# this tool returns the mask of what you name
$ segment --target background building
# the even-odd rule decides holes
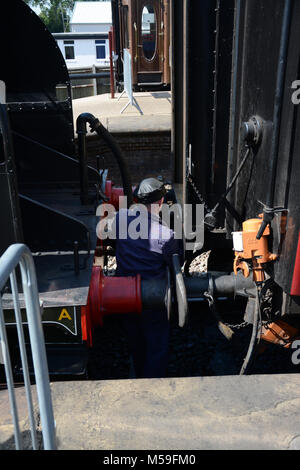
[[[111,1],[101,1],[79,2],[78,0],[75,4],[72,17],[70,23],[70,28],[71,32],[96,32],[107,33],[112,25]]]
[[[109,66],[109,50],[108,33],[112,25],[111,1],[93,1],[89,2],[75,2],[75,5],[70,23],[70,27],[71,31],[67,33],[52,33],[66,61],[67,66],[69,70],[87,67],[105,67]]]

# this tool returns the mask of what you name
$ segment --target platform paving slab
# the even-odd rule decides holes
[[[128,101],[128,97],[124,95],[118,100],[120,93],[116,94],[114,99],[111,98],[110,94],[105,94],[72,100],[74,123],[74,128],[76,132],[76,120],[79,114],[86,112],[90,113],[97,117],[110,133],[150,132],[171,131],[172,112],[171,101],[171,91],[164,91],[162,92],[138,92],[133,94],[143,114],[141,114],[137,108],[130,104],[121,115],[121,111]]]
[[[7,390],[2,390],[0,393],[0,450],[15,450],[14,426],[13,425],[9,399]],[[15,389],[15,393],[17,405],[19,421],[20,432],[22,444],[22,449],[27,450],[32,449],[32,443],[30,423],[28,415],[27,401],[25,387],[22,386]],[[34,410],[34,416],[36,427],[36,433],[38,449],[42,449],[42,436],[40,426],[40,420],[38,404],[37,400],[36,387],[32,385],[32,395]]]
[[[230,376],[126,380],[57,382],[51,383],[52,396],[56,425],[58,449],[67,450],[241,450],[275,450],[300,448],[300,376],[296,374],[277,375]],[[1,448],[12,448],[13,430],[9,423],[7,393],[3,390],[0,394],[0,432]],[[22,429],[25,433],[29,425],[22,410]]]

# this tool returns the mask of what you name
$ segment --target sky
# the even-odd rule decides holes
[[[40,7],[38,6],[34,6],[34,7],[31,5],[28,6],[38,15],[40,12]]]

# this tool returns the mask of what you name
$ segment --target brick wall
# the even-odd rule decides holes
[[[160,175],[167,179],[172,179],[173,171],[173,165],[171,159],[171,134],[169,130],[162,132],[157,132],[119,133],[113,135],[120,146],[124,156],[127,161],[133,184],[137,184],[142,179],[148,177],[156,177]],[[109,170],[108,179],[112,179],[116,186],[120,185],[121,181],[119,169],[114,157],[105,143],[95,134],[87,135],[86,141],[88,161],[90,165],[96,167],[96,156],[100,155],[100,168],[106,168]]]

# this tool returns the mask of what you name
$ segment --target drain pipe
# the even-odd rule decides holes
[[[127,198],[127,202],[128,208],[133,203],[132,186],[131,179],[125,159],[117,142],[114,138],[100,122],[96,117],[89,113],[83,113],[78,116],[76,123],[76,131],[78,135],[79,156],[81,172],[80,182],[81,188],[81,199],[83,204],[86,204],[88,199],[88,179],[86,157],[86,150],[85,139],[87,131],[86,124],[90,124],[91,131],[96,132],[106,143],[111,150],[116,160],[120,170],[124,194]]]

